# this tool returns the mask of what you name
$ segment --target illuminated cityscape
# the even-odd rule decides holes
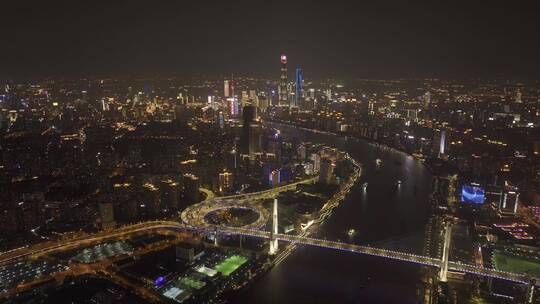
[[[525,3],[458,4],[454,3],[396,3],[388,6],[346,2],[268,2],[244,0],[232,3],[145,3],[140,1],[109,3],[17,3],[7,4],[0,67],[0,303],[429,303],[540,303],[540,53],[538,9]]]

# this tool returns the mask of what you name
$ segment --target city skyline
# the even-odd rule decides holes
[[[540,304],[540,40],[536,38],[540,23],[534,2],[453,2],[249,1],[145,2],[121,0],[110,3],[32,2],[6,4],[0,34],[4,42],[0,49],[0,302],[8,304],[110,304],[290,303],[479,304]]]

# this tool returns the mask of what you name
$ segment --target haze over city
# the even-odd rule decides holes
[[[275,76],[272,59],[278,54],[287,53],[293,65],[300,64],[312,72],[312,77],[373,77],[377,78],[432,77],[538,78],[540,43],[536,37],[539,29],[538,6],[535,1],[491,1],[487,3],[475,1],[458,1],[444,2],[422,1],[409,2],[397,1],[242,1],[219,1],[173,2],[149,3],[145,1],[98,1],[82,4],[65,1],[22,1],[5,3],[1,35],[5,42],[1,48],[2,77],[52,76],[119,75],[157,76],[163,73],[175,76],[241,74],[247,76]]]

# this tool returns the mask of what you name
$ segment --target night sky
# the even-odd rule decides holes
[[[291,67],[302,65],[307,78],[342,77],[388,78],[405,77],[486,77],[525,78],[540,79],[540,11],[535,1],[432,1],[409,3],[414,1],[233,1],[131,1],[112,0],[108,1],[11,1],[2,4],[0,35],[0,78],[59,76],[118,76],[129,75],[217,76],[231,74],[275,77],[279,72],[279,54],[287,53]]]

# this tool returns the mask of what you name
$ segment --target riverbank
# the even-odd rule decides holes
[[[360,163],[355,160],[346,154],[354,169],[346,181],[341,183],[333,195],[325,203],[318,212],[317,219],[310,221],[310,224],[296,236],[307,237],[314,236],[322,224],[330,217],[332,213],[346,197],[350,190],[356,183],[362,172]],[[270,257],[269,263],[270,267],[266,268],[267,265],[256,270],[257,275],[242,284],[242,289],[248,288],[257,281],[258,281],[276,266],[280,264],[299,248],[296,243],[288,243],[285,248],[279,251],[274,257]],[[231,292],[233,297],[234,299],[234,293]],[[241,291],[240,289],[236,291]]]
[[[265,125],[279,129],[284,137],[296,138],[301,141],[335,147],[340,150],[348,152],[351,157],[362,164],[362,175],[348,195],[324,222],[317,234],[317,238],[338,240],[367,245],[382,241],[416,233],[423,235],[429,214],[429,200],[432,189],[432,175],[427,168],[405,153],[394,153],[395,149],[390,149],[362,140],[357,140],[328,132],[313,131],[283,124],[270,122]],[[414,265],[372,257],[314,247],[299,246],[294,253],[233,298],[231,303],[243,303],[256,301],[261,304],[298,302],[335,303],[418,303],[416,283],[420,281],[420,269]],[[422,244],[406,242],[405,246],[412,253],[421,254],[423,248]],[[357,231],[353,238],[346,233],[351,230]],[[369,184],[366,190],[359,184],[364,182]],[[398,180],[404,181],[400,187],[395,186]],[[381,165],[376,164],[376,159],[382,159]]]
[[[306,237],[313,236],[324,222],[341,203],[349,192],[351,188],[356,182],[361,175],[361,165],[347,154],[347,158],[355,168],[354,172],[351,175],[346,182],[342,183],[336,192],[323,206],[319,212],[317,219],[311,222],[311,224],[303,231],[298,236]],[[294,252],[297,247],[296,243],[291,243],[273,259],[273,264],[277,265],[285,260],[288,256]]]
[[[275,121],[268,121],[264,123],[273,124],[277,124],[295,128],[306,131],[311,132],[322,134],[337,136],[347,139],[352,138],[358,141],[363,141],[368,144],[374,147],[379,148],[387,149],[393,152],[403,153],[408,156],[411,156],[431,170],[425,163],[425,158],[421,158],[405,150],[397,148],[376,140],[369,138],[361,136],[349,135],[342,133],[333,132],[327,131],[323,131],[316,129],[308,128],[298,125],[285,122]]]

